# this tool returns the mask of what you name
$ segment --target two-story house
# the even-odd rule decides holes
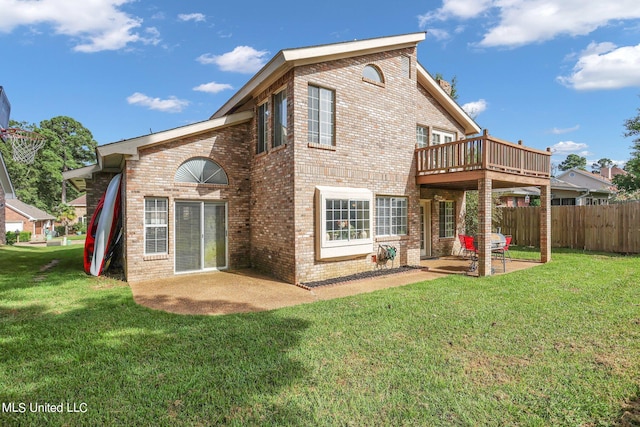
[[[123,173],[124,263],[127,280],[132,281],[219,269],[253,267],[291,283],[306,283],[371,270],[378,245],[387,244],[398,248],[397,265],[418,265],[422,257],[451,254],[463,229],[464,190],[480,189],[480,275],[491,275],[490,232],[491,188],[523,185],[539,186],[548,206],[549,153],[495,139],[482,130],[417,61],[416,49],[426,34],[418,33],[280,51],[207,121],[97,147],[98,164],[63,174],[78,188],[86,191],[89,216],[113,175]],[[550,258],[547,229],[549,206],[544,207],[542,262]]]

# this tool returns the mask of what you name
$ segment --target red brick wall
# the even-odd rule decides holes
[[[293,73],[289,72],[255,99],[256,106],[268,101],[270,117],[274,117],[273,102],[273,95],[283,89],[287,88],[288,118],[288,142],[274,149],[272,142],[273,135],[272,120],[269,120],[267,151],[256,155],[257,125],[255,118],[251,124],[252,143],[249,149],[252,157],[251,183],[251,261],[254,268],[291,283],[295,281],[295,231],[294,206],[294,154],[292,133],[293,109]],[[253,117],[257,117],[257,109]]]
[[[416,136],[416,77],[414,72],[409,78],[402,74],[401,55],[410,56],[413,72],[415,68],[415,49],[411,48],[340,60],[297,68],[295,86],[295,182],[296,282],[307,282],[372,270],[371,254],[375,253],[378,243],[392,244],[400,250],[396,264],[418,265],[419,261],[419,192],[415,183],[414,152]],[[376,195],[405,196],[409,197],[408,236],[373,241],[370,254],[340,261],[328,260],[317,261],[315,254],[316,231],[314,197],[316,185],[343,187],[368,188]],[[335,148],[309,146],[307,132],[307,108],[308,88],[310,84],[335,90]],[[362,70],[368,64],[375,64],[383,73],[385,82],[383,87],[362,80]],[[372,231],[375,231],[375,200],[371,207]]]
[[[238,268],[250,266],[250,208],[249,199],[250,195],[248,143],[248,124],[243,124],[163,144],[140,151],[139,160],[127,160],[125,180],[126,196],[124,232],[127,237],[126,251],[126,279],[131,282],[174,275],[174,229],[174,204],[176,200],[211,201],[225,201],[228,205],[228,244],[229,268]],[[168,224],[168,255],[144,256],[144,197],[159,197],[168,198],[169,215]],[[225,171],[229,180],[229,185],[200,185],[174,182],[175,172],[183,162],[194,157],[206,157],[218,163]]]

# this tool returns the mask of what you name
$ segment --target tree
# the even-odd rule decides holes
[[[47,143],[37,152],[34,163],[27,165],[13,160],[10,144],[0,144],[1,151],[18,198],[25,203],[33,205],[47,212],[53,212],[58,205],[68,199],[76,198],[79,194],[75,189],[67,187],[62,178],[62,172],[68,170],[85,166],[90,163],[95,162],[95,150],[98,144],[93,138],[91,132],[74,119],[62,115],[51,119],[42,121],[40,127],[24,122],[10,121],[10,127],[18,127],[36,132],[45,136]]]
[[[62,224],[65,228],[65,235],[67,235],[69,230],[69,226],[77,217],[77,215],[74,207],[68,204],[64,203],[60,203],[54,210],[56,216],[56,220]]]
[[[565,171],[571,169],[575,169],[586,170],[587,161],[586,158],[575,154],[569,154],[565,160],[559,164],[558,168],[562,171]]]
[[[638,194],[638,190],[640,190],[640,137],[638,137],[633,140],[631,155],[631,159],[626,164],[624,168],[628,173],[627,175],[616,175],[613,179],[613,183],[622,191],[629,194],[633,193]],[[626,128],[625,137],[629,137],[640,136],[640,109],[639,107],[637,116],[626,120],[624,124],[625,128]]]
[[[603,168],[608,168],[615,167],[616,165],[611,159],[605,158],[601,158],[596,162],[592,164],[592,171],[599,173],[602,167]]]
[[[479,194],[477,190],[467,191],[465,197],[465,233],[468,235],[477,235],[478,231],[478,214]],[[500,201],[498,194],[492,194],[492,227],[495,227],[502,222],[502,213],[501,209],[497,207]]]

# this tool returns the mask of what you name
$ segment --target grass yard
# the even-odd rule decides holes
[[[554,250],[553,263],[510,274],[481,279],[456,276],[350,297],[266,312],[212,317],[172,315],[137,306],[127,285],[111,279],[87,277],[82,271],[80,247],[0,247],[0,426],[10,425],[341,425],[579,426],[640,425],[640,416],[630,408],[640,400],[640,258]],[[45,412],[45,404],[58,409],[62,405],[63,413]]]

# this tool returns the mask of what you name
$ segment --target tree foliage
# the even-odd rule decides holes
[[[600,173],[599,172],[602,167],[603,168],[608,168],[615,167],[616,165],[611,159],[607,158],[602,158],[595,162],[593,163],[591,167],[592,167],[592,171]]]
[[[95,151],[97,144],[90,131],[74,119],[62,115],[51,119],[42,121],[39,126],[24,122],[10,121],[10,127],[18,127],[36,132],[45,136],[47,142],[36,154],[34,164],[25,164],[13,160],[11,144],[0,144],[0,149],[16,192],[17,197],[22,201],[48,212],[54,212],[56,207],[64,201],[76,198],[80,195],[74,188],[63,185],[62,172],[68,170],[82,167],[95,161]],[[66,199],[63,200],[63,191],[66,191]]]
[[[558,167],[561,171],[565,171],[571,169],[575,169],[586,170],[587,161],[585,157],[580,156],[576,154],[569,154],[565,160],[558,165]]]
[[[626,164],[624,168],[628,173],[627,175],[618,175],[614,177],[613,182],[622,192],[629,194],[638,194],[640,189],[640,107],[636,116],[636,117],[626,120],[624,124],[626,130],[625,137],[634,137],[631,154],[631,158]]]
[[[466,206],[465,204],[465,233],[468,235],[474,236],[478,234],[479,195],[478,190],[467,191],[465,197]],[[502,222],[502,213],[501,208],[496,207],[500,204],[499,196],[496,194],[492,194],[492,229]]]

